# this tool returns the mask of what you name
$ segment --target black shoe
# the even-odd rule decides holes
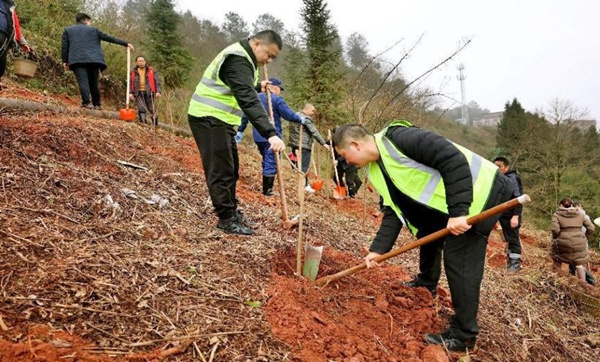
[[[275,180],[275,176],[271,176],[263,175],[263,195],[268,196],[273,196],[276,194],[273,192],[273,188]]]
[[[507,272],[512,273],[516,272],[520,270],[521,270],[521,259],[519,258],[510,258],[509,257],[508,262]]]
[[[422,287],[426,288],[432,295],[433,298],[435,298],[437,294],[436,289],[435,287],[428,287],[419,282],[416,278],[412,280],[407,282],[400,282],[401,285],[413,288]]]
[[[464,340],[460,340],[452,336],[450,332],[448,331],[439,334],[425,334],[424,338],[427,343],[445,346],[449,351],[464,351],[468,349],[473,349],[476,342],[476,338],[472,338]]]
[[[248,235],[254,235],[254,231],[251,229],[246,227],[238,222],[238,218],[237,215],[228,219],[220,220],[217,225],[217,228],[229,234]]]
[[[258,224],[245,216],[240,210],[237,210],[237,222],[247,227],[251,228],[255,229],[254,228],[258,227]]]

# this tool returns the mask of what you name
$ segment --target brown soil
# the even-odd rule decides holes
[[[414,289],[400,285],[399,281],[410,280],[410,276],[402,267],[387,265],[345,279],[323,288],[317,288],[310,283],[293,275],[291,266],[296,263],[292,252],[286,252],[275,259],[272,275],[273,283],[266,292],[271,296],[266,306],[266,315],[275,336],[290,346],[297,360],[308,361],[449,361],[445,351],[439,346],[427,347],[422,338],[423,333],[443,330],[443,323],[437,312],[441,308],[449,308],[450,301],[447,295],[434,300],[425,288]],[[319,270],[325,275],[354,265],[360,261],[348,254],[326,247]]]

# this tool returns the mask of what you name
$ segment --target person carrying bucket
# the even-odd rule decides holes
[[[291,122],[302,123],[303,121],[286,103],[280,93],[284,90],[282,82],[277,78],[269,78],[270,84],[267,86],[271,94],[273,113],[273,121],[278,137],[282,139],[283,127],[281,120],[282,118]],[[263,182],[262,193],[266,196],[274,196],[273,187],[277,171],[276,166],[275,153],[269,149],[270,145],[266,138],[261,135],[255,127],[253,129],[253,138],[262,157],[262,165]],[[248,117],[244,115],[235,138],[236,143],[240,143],[243,138],[243,134],[248,124]],[[261,92],[259,96],[260,101],[264,108],[267,109],[267,96],[265,92]]]
[[[302,173],[307,174],[310,166],[313,141],[314,139],[325,148],[329,150],[330,148],[323,136],[319,132],[315,126],[312,119],[316,113],[316,109],[313,104],[307,103],[297,114],[303,121],[302,125],[304,132],[302,139],[302,144],[300,148],[299,141],[300,125],[296,124],[291,125],[289,133],[289,143],[291,146],[293,156],[297,158],[297,152],[301,147],[302,157],[302,163],[301,167]],[[305,191],[313,194],[315,191],[311,186],[307,178],[306,182]]]
[[[0,0],[0,81],[6,70],[7,55],[9,50],[13,47],[13,43],[17,44],[27,53],[31,52],[31,48],[25,38],[22,34],[14,0]],[[2,91],[3,86],[0,82],[0,91]]]
[[[429,333],[423,336],[427,343],[441,345],[452,351],[463,351],[474,347],[479,331],[477,320],[481,284],[483,275],[488,237],[500,214],[472,226],[466,221],[471,217],[509,200],[513,190],[510,182],[493,163],[465,148],[452,142],[441,136],[414,126],[406,120],[394,120],[381,132],[374,135],[359,124],[350,124],[339,127],[333,136],[337,151],[350,163],[359,167],[368,167],[369,179],[372,185],[383,198],[384,214],[380,227],[365,258],[366,268],[377,266],[373,259],[391,250],[404,224],[418,239],[446,228],[451,232],[446,238],[421,246],[421,254],[425,246],[432,245],[434,252],[439,245],[443,251],[443,259],[454,311],[447,330],[439,334]]]
[[[137,101],[138,114],[140,122],[145,123],[148,121],[155,126],[159,125],[155,107],[155,99],[161,97],[161,82],[157,71],[152,67],[148,65],[144,57],[140,55],[135,58],[136,65],[131,71],[130,99]],[[147,121],[147,112],[150,118]]]

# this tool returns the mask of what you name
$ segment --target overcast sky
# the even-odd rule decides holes
[[[600,0],[505,0],[501,1],[479,0],[370,0],[364,1],[328,0],[332,20],[344,42],[351,33],[359,32],[369,40],[371,54],[377,54],[403,38],[402,43],[386,56],[390,60],[397,60],[424,33],[423,40],[410,59],[403,63],[402,73],[409,79],[419,75],[452,52],[461,39],[473,37],[473,42],[452,62],[427,79],[424,84],[437,90],[442,87],[445,94],[460,100],[460,85],[457,79],[456,67],[461,61],[465,66],[467,99],[493,111],[502,111],[507,100],[517,97],[526,109],[532,111],[547,106],[551,98],[569,99],[577,106],[588,109],[590,117],[600,121]],[[251,25],[260,14],[267,12],[284,21],[287,29],[298,30],[301,22],[299,12],[302,5],[302,0],[261,1],[231,0],[212,2],[193,0],[178,0],[179,10],[190,10],[198,17],[222,23],[226,11],[238,12]]]

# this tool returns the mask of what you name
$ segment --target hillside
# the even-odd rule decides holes
[[[243,211],[261,224],[257,237],[247,238],[217,233],[198,152],[193,141],[139,125],[89,117],[10,111],[0,117],[0,361],[141,361],[145,360],[212,361],[445,361],[449,360],[494,361],[599,361],[600,318],[585,312],[575,296],[585,293],[598,296],[597,288],[586,288],[565,274],[552,273],[546,233],[526,227],[523,236],[524,271],[513,275],[505,275],[504,245],[496,233],[490,240],[480,311],[481,335],[475,350],[466,355],[447,354],[442,348],[427,346],[420,335],[426,332],[443,330],[451,313],[450,298],[444,280],[434,300],[425,290],[402,287],[398,283],[417,271],[418,253],[413,251],[382,267],[347,278],[321,289],[293,276],[297,230],[282,230],[278,199],[261,196],[258,152],[248,143],[241,146],[241,177],[238,190]],[[326,191],[307,197],[305,227],[308,242],[326,247],[319,275],[329,274],[358,263],[378,226],[377,197],[367,192],[364,222],[362,200],[332,200]],[[292,216],[298,212],[296,176],[285,166],[286,189]],[[18,97],[73,105],[72,100],[22,91]],[[600,257],[593,255],[594,275],[599,276]],[[403,232],[400,244],[413,239]],[[141,169],[125,166],[118,161],[145,167]]]

